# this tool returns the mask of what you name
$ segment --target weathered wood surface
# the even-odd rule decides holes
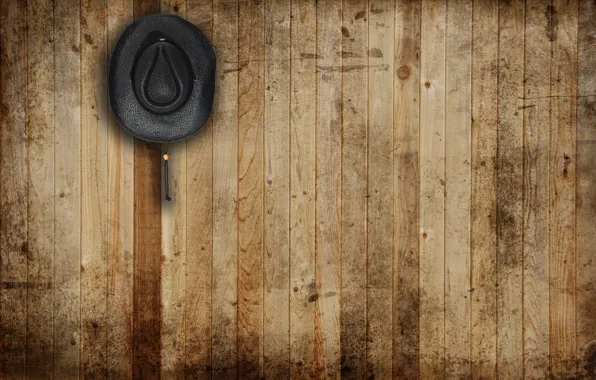
[[[135,379],[315,378],[596,379],[596,253],[594,242],[596,219],[596,7],[591,0],[434,1],[386,0],[58,0],[0,1],[0,379],[92,378]],[[198,26],[215,45],[218,57],[217,92],[212,118],[198,135],[169,146],[172,202],[163,201],[161,147],[140,141],[122,131],[109,111],[106,81],[109,54],[123,29],[136,18],[159,12],[179,14]]]

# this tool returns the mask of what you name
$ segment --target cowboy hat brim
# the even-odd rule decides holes
[[[214,50],[203,33],[192,24],[175,15],[160,14],[145,17],[135,22],[125,30],[114,49],[109,66],[109,91],[110,103],[114,113],[121,126],[133,135],[147,141],[163,143],[183,139],[195,133],[207,122],[212,108],[215,88],[215,74],[216,60]]]

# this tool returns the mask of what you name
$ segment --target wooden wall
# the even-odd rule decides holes
[[[589,0],[237,0],[0,0],[0,379],[136,378],[141,379],[313,378],[380,379],[596,379],[596,2]],[[159,147],[135,139],[119,128],[109,109],[106,79],[109,54],[123,29],[135,19],[158,12],[176,13],[197,25],[215,45],[218,59],[216,100],[211,119],[196,137],[169,146],[172,203],[163,200]]]

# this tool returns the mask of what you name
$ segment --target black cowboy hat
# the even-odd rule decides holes
[[[152,142],[165,143],[183,139],[197,132],[208,120],[213,102],[215,86],[215,73],[216,59],[214,50],[203,33],[192,24],[175,15],[158,14],[145,17],[135,22],[125,30],[114,49],[109,66],[109,94],[111,106],[116,117],[123,128],[138,138]]]

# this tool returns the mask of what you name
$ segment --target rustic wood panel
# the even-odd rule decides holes
[[[160,295],[161,289],[162,236],[161,179],[161,155],[159,146],[135,139],[134,154],[134,247],[133,324],[133,355],[132,360],[133,378],[157,378],[161,370],[161,299]],[[150,14],[159,13],[160,5],[159,0],[134,0],[133,7],[133,17],[137,19]]]
[[[333,0],[317,0],[316,39],[316,54],[318,58],[316,93],[316,112],[315,147],[316,151],[315,228],[315,293],[308,299],[315,303],[315,340],[314,344],[315,356],[315,377],[335,378],[339,376],[340,368],[340,318],[339,306],[341,275],[341,164],[341,75],[342,59],[340,54],[342,37],[341,28],[341,2]]]
[[[523,115],[520,111],[523,107],[524,54],[524,1],[499,2],[499,33],[497,107],[497,207],[496,222],[497,234],[496,281],[495,285],[497,293],[497,335],[496,339],[497,351],[497,377],[505,379],[518,378],[523,371],[522,324],[522,278],[523,256],[522,234],[523,218]]]
[[[212,311],[212,364],[214,378],[224,378],[237,377],[237,329],[238,325],[237,312],[238,295],[237,290],[238,232],[238,115],[238,1],[216,0],[213,4],[213,43],[217,51],[219,62],[217,69],[218,92],[216,92],[213,113],[213,264]]]
[[[28,191],[27,144],[27,91],[26,30],[27,9],[21,1],[1,1],[2,12],[0,22],[0,105],[0,192],[2,196],[0,200],[0,284],[0,349],[3,354],[0,359],[0,377],[20,379],[26,378],[27,321],[28,265],[28,210],[27,197]]]
[[[549,206],[548,189],[549,177],[548,150],[543,148],[549,144],[549,132],[544,126],[550,124],[550,70],[544,69],[550,66],[550,59],[551,40],[546,32],[550,18],[544,16],[550,14],[547,2],[531,1],[526,4],[525,47],[525,76],[523,113],[524,117],[524,171],[523,178],[524,200],[524,238],[523,297],[524,359],[525,376],[529,379],[543,379],[548,375],[549,357],[549,261],[548,238]]]
[[[107,365],[106,351],[107,343],[107,267],[108,189],[107,146],[108,142],[107,71],[107,58],[105,52],[107,48],[107,4],[94,1],[81,1],[81,37],[80,47],[81,69],[81,229],[81,340],[81,371],[83,377],[92,377],[105,376]]]
[[[134,222],[134,138],[120,128],[112,113],[108,117],[108,150],[107,154],[108,166],[108,225],[107,292],[107,351],[106,355],[107,377],[111,379],[128,379],[132,377],[133,337],[133,282]],[[119,36],[133,19],[133,2],[129,0],[112,0],[108,2],[107,36],[107,48],[110,52],[115,45]]]
[[[576,251],[576,116],[577,108],[577,58],[578,1],[554,1],[550,11],[549,37],[552,41],[551,50],[550,83],[551,114],[550,123],[549,169],[550,217],[549,221],[550,281],[550,375],[556,378],[570,378],[576,374]]]
[[[596,231],[596,178],[596,128],[594,128],[596,117],[596,76],[593,71],[596,66],[596,5],[592,2],[582,1],[579,5],[578,36],[578,67],[577,94],[578,98],[577,113],[577,143],[576,184],[577,188],[576,199],[576,256],[576,289],[577,347],[576,358],[578,365],[578,373],[585,378],[596,377],[596,319],[593,314],[596,307],[596,259],[596,248],[593,242]]]
[[[290,113],[290,190],[291,194],[290,215],[290,332],[290,378],[307,379],[313,376],[315,358],[313,347],[315,337],[314,308],[313,297],[315,292],[315,137],[316,103],[312,101],[312,89],[316,84],[316,69],[317,65],[316,44],[316,5],[314,1],[292,2],[290,25],[291,32]]]
[[[595,223],[596,95],[596,8],[591,0],[436,1],[330,0],[56,0],[0,1],[0,377],[9,379],[78,378],[142,379],[299,378],[463,378],[596,379]],[[167,146],[140,142],[121,129],[109,110],[106,78],[110,53],[121,32],[136,18],[159,12],[179,14],[199,27],[214,44],[218,58],[217,91],[212,118],[195,137]],[[162,148],[169,152],[172,202],[164,201]]]
[[[54,3],[54,37],[55,87],[54,92],[55,142],[55,189],[54,193],[55,199],[54,229],[55,233],[54,264],[54,319],[54,339],[53,372],[65,378],[77,378],[81,373],[81,278],[82,274],[81,261],[82,212],[81,205],[81,164],[82,158],[81,111],[80,1],[61,0]]]
[[[471,232],[471,110],[472,44],[472,3],[455,0],[447,3],[445,89],[446,93],[445,136],[445,350],[445,378],[450,379],[470,378],[470,303],[469,290],[470,286]]]
[[[419,342],[420,336],[419,313],[420,309],[419,296],[419,179],[420,121],[420,37],[421,28],[420,1],[403,0],[396,3],[395,16],[394,117],[393,123],[394,133],[394,175],[394,223],[393,290],[393,375],[399,379],[419,378]]]
[[[238,68],[242,68],[239,74],[238,103],[239,120],[238,163],[238,279],[238,369],[240,377],[248,379],[255,379],[263,376],[263,260],[263,200],[264,182],[263,178],[264,120],[264,16],[263,1],[250,1],[244,0],[239,3],[239,14],[244,16],[239,18],[239,37]]]
[[[290,156],[290,80],[289,76],[291,51],[290,16],[290,0],[276,0],[266,2],[265,33],[265,86],[264,173],[265,179],[264,202],[264,245],[265,253],[263,267],[264,275],[264,340],[270,343],[264,346],[264,368],[263,375],[267,378],[287,378],[290,373],[290,269],[290,182],[289,174]]]
[[[366,287],[367,249],[367,164],[368,142],[367,138],[368,104],[368,93],[362,90],[368,87],[368,70],[343,70],[342,75],[342,136],[343,140],[342,161],[342,245],[341,314],[340,338],[341,342],[341,378],[354,379],[364,378],[366,374],[367,324],[367,292],[363,291]],[[342,1],[342,66],[347,67],[365,67],[368,63],[368,40],[369,36],[368,17],[368,1]]]
[[[445,251],[445,129],[445,53],[446,1],[421,2],[421,24],[425,26],[421,31],[420,104],[420,159],[419,218],[420,260],[419,264],[420,304],[419,316],[420,326],[419,358],[421,379],[433,379],[443,377],[445,373]]]
[[[52,373],[52,362],[47,358],[53,356],[53,291],[54,235],[54,57],[53,33],[54,29],[53,14],[53,2],[45,0],[31,3],[36,5],[27,9],[28,30],[27,61],[27,120],[29,159],[28,214],[28,253],[27,282],[40,285],[28,288],[27,297],[27,375],[32,378],[50,377]]]
[[[213,208],[213,143],[212,120],[209,120],[195,139],[187,140],[187,194],[201,194],[201,197],[187,196],[187,227],[186,290],[185,294],[186,306],[185,329],[185,378],[196,379],[206,379],[210,378],[211,360],[211,302],[212,298]],[[213,34],[213,3],[204,1],[187,0],[186,18],[198,26],[210,41]]]

